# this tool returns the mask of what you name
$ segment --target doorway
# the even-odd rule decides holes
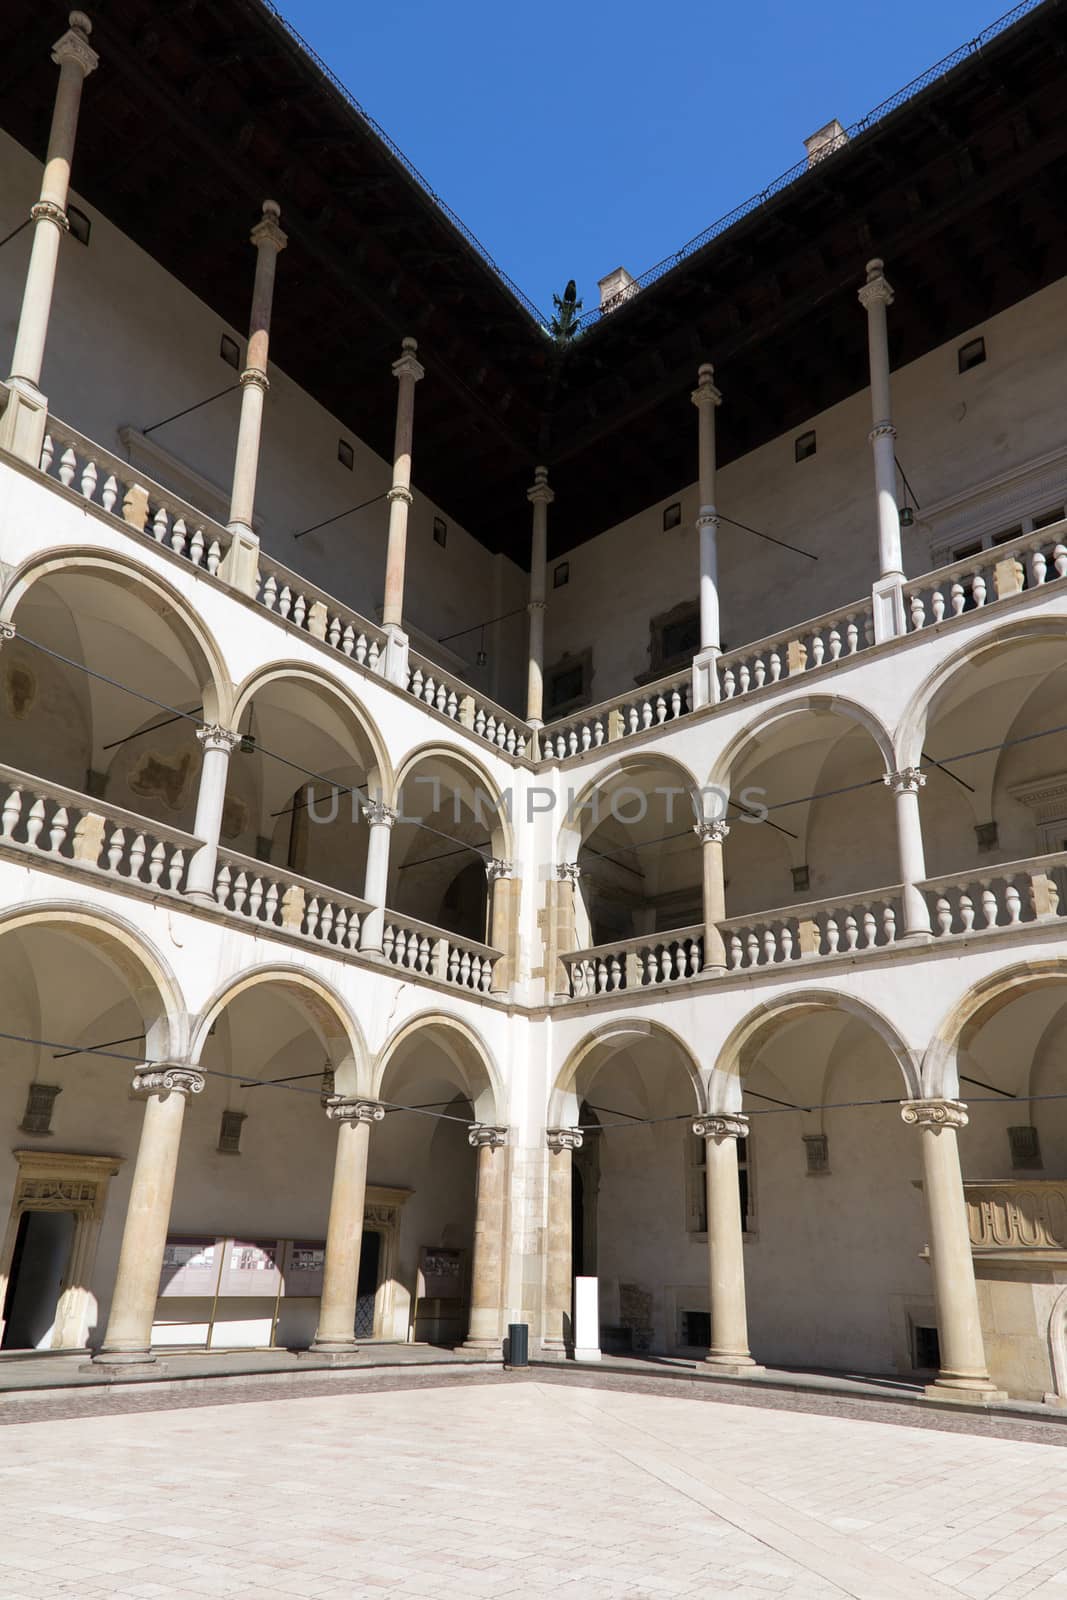
[[[24,1211],[19,1221],[4,1312],[3,1349],[46,1349],[52,1346],[58,1306],[71,1260],[76,1218],[73,1211]]]
[[[362,1239],[357,1288],[357,1300],[355,1326],[355,1337],[360,1338],[374,1337],[375,1327],[376,1292],[379,1284],[382,1237],[378,1231],[364,1231]]]

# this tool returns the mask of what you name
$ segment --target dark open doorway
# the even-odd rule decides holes
[[[2,1345],[3,1349],[32,1349],[41,1347],[54,1325],[59,1300],[69,1263],[76,1219],[73,1212],[27,1211],[21,1217],[12,1260],[12,1267],[5,1307],[5,1324]]]

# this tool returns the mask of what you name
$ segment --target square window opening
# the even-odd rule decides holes
[[[553,587],[556,589],[565,586],[569,583],[569,562],[564,561],[557,564],[553,571]]]
[[[352,444],[347,440],[339,439],[337,445],[337,458],[341,465],[351,472],[354,468],[354,450]]]
[[[448,530],[448,526],[444,518],[435,515],[433,522],[433,539],[436,544],[443,548],[447,547]]]
[[[963,374],[986,362],[986,350],[984,338],[980,336],[959,347],[957,354],[959,375]]]
[[[67,214],[70,236],[85,247],[89,245],[92,225],[89,217],[82,211],[76,207],[68,205]]]
[[[681,503],[675,502],[663,509],[662,526],[664,531],[669,531],[680,526],[682,519]]]
[[[222,360],[235,370],[239,370],[241,365],[241,356],[240,347],[236,340],[229,335],[223,334],[220,339],[219,354]]]
[[[816,430],[810,430],[796,438],[794,448],[795,462],[800,462],[814,456],[817,450]]]

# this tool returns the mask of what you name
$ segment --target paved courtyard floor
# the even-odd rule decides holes
[[[842,1417],[548,1382],[502,1382],[297,1398],[21,1423],[0,1430],[0,1595],[5,1600],[124,1597],[130,1600],[382,1600],[385,1596],[472,1597],[564,1596],[566,1600],[666,1600],[674,1596],[859,1597],[863,1600],[935,1600],[942,1596],[1067,1598],[1067,1450],[1053,1445]]]

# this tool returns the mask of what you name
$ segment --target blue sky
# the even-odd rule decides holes
[[[836,115],[847,126],[992,21],[1008,7],[989,0],[823,0],[814,7],[774,0],[675,0],[580,7],[549,0],[534,8],[498,0],[386,0],[278,0],[283,12],[536,305],[550,310],[552,293],[574,276],[588,307],[596,303],[596,279],[621,264],[638,275],[801,158],[803,138]]]

